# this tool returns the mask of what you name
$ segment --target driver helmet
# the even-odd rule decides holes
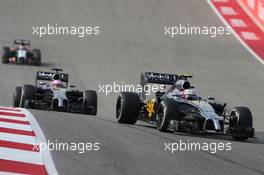
[[[55,89],[63,88],[63,84],[61,80],[53,80],[51,83],[52,87]]]
[[[19,45],[18,49],[20,50],[24,50],[26,48],[22,45]]]
[[[188,81],[182,81],[180,87],[181,87],[180,91],[181,89],[183,91],[191,88],[190,82]]]
[[[175,83],[174,83],[171,89],[172,89],[171,91],[174,95],[179,96],[181,96],[182,95],[184,90],[191,89],[191,87],[190,82],[189,82],[185,80],[179,80]]]
[[[191,100],[197,100],[197,94],[194,89],[186,89],[182,91],[182,96],[184,99]]]

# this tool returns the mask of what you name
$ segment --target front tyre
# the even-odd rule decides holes
[[[116,118],[119,123],[128,124],[135,124],[137,121],[139,115],[140,107],[140,99],[138,94],[137,93],[129,92],[122,92],[118,97],[116,105]]]
[[[22,91],[22,87],[16,87],[14,90],[13,94],[12,105],[14,107],[19,107],[20,105]]]
[[[6,64],[9,63],[10,49],[9,47],[3,47],[3,49],[1,55],[2,59],[2,63]]]
[[[20,104],[20,107],[29,108],[33,108],[35,107],[34,103],[35,105],[35,101],[36,93],[35,86],[26,84],[22,88],[22,92]]]
[[[232,110],[230,118],[230,122],[229,124],[232,131],[232,135],[234,140],[245,140],[249,138],[254,136],[254,132],[253,123],[252,114],[249,108],[245,107],[236,107]]]
[[[97,115],[97,95],[96,91],[92,90],[87,90],[83,92],[83,113],[93,115]]]
[[[165,99],[159,104],[158,109],[156,114],[157,120],[157,129],[160,131],[164,132],[168,131],[168,128],[171,120],[179,120],[180,118],[180,111],[179,106],[177,102],[171,99]]]
[[[59,109],[59,100],[55,98],[55,99],[52,100],[52,102],[51,106],[53,111],[58,111]]]

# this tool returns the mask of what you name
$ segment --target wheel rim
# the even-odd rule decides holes
[[[236,122],[238,122],[237,119],[237,117],[235,113],[233,113],[235,112],[231,113],[231,120],[232,118],[231,123],[231,127],[235,128],[235,126],[236,128],[238,123]]]

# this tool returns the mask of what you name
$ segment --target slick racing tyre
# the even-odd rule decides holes
[[[10,49],[9,47],[3,47],[2,54],[1,55],[2,59],[2,63],[6,64],[9,63]]]
[[[34,103],[35,105],[35,86],[26,84],[26,86],[25,84],[22,88],[22,93],[21,98],[20,107],[29,108],[33,108],[35,107]]]
[[[97,113],[97,95],[96,91],[92,90],[87,90],[83,92],[83,113],[92,115],[96,115]]]
[[[41,66],[41,53],[39,49],[33,49],[32,51],[32,55],[33,59],[32,57],[33,61],[33,64],[37,66]]]
[[[22,91],[22,87],[17,87],[14,89],[12,103],[13,107],[20,107],[20,103]]]
[[[245,107],[236,107],[232,110],[230,120],[230,129],[231,127],[233,131],[234,129],[233,138],[235,140],[244,140],[248,139],[249,136],[253,136],[254,135],[247,132],[245,131],[250,131],[254,132],[253,129],[253,121],[251,112],[249,108]]]
[[[122,92],[118,97],[116,105],[116,118],[119,123],[128,124],[135,124],[137,121],[139,115],[140,107],[140,99],[138,94],[137,93],[129,92]]]
[[[59,110],[59,100],[57,99],[53,99],[52,102],[52,106],[51,104],[52,110],[57,111]]]
[[[159,131],[166,132],[169,126],[171,120],[179,120],[180,118],[180,111],[178,103],[176,101],[169,99],[165,99],[159,104],[158,109],[156,114],[157,122],[157,128]]]

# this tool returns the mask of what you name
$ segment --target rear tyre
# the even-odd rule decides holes
[[[22,87],[17,87],[14,89],[12,103],[13,107],[19,107],[20,105],[21,96],[22,92]]]
[[[25,84],[22,88],[22,92],[20,104],[20,107],[29,108],[33,108],[35,107],[34,103],[35,105],[35,94],[36,94],[35,90],[35,86],[26,84],[26,86]]]
[[[250,109],[246,107],[236,107],[232,110],[230,120],[230,128],[234,131],[233,135],[233,139],[236,140],[245,140],[254,135],[253,122],[252,115]]]
[[[156,116],[157,118],[157,128],[159,131],[166,132],[168,131],[168,128],[171,120],[179,120],[180,118],[180,111],[178,103],[176,101],[169,99],[165,99],[159,104]]]
[[[116,105],[116,118],[119,123],[128,124],[135,124],[137,121],[139,115],[140,107],[140,99],[138,94],[137,93],[129,92],[122,92],[118,97]]]
[[[33,64],[37,66],[41,66],[41,53],[39,49],[34,49],[32,50]]]
[[[91,115],[96,115],[97,113],[97,95],[96,91],[92,90],[87,90],[83,92],[83,113]]]
[[[2,63],[6,64],[9,63],[10,49],[9,47],[3,47],[2,54],[1,53],[2,59]]]

